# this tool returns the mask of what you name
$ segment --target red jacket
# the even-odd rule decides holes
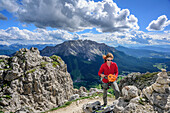
[[[100,68],[98,73],[99,77],[101,73],[102,74],[104,71],[104,75],[115,74],[118,78],[118,68],[116,63],[112,62],[111,63],[110,67],[106,64],[108,63],[103,63]],[[105,83],[108,83],[108,79],[103,78],[103,80],[101,80]]]

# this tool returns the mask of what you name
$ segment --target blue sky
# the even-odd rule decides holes
[[[105,0],[92,0],[88,1],[84,0],[75,0],[74,2],[70,0],[49,0],[48,2],[44,2],[41,0],[30,0],[29,2],[26,0],[0,0],[0,43],[9,45],[14,43],[37,44],[43,44],[48,43],[57,44],[67,40],[86,39],[90,39],[99,42],[103,42],[109,45],[162,45],[170,45],[170,0]]]

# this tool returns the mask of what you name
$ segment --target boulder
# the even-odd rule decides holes
[[[71,96],[69,100],[70,101],[72,101],[80,98],[79,94],[75,94]]]
[[[73,94],[79,94],[79,90],[77,89],[73,89]]]
[[[90,88],[89,92],[89,96],[93,96],[92,95],[97,93],[98,94],[103,93],[103,90],[101,89],[94,88]]]
[[[89,103],[83,105],[83,109],[82,107],[84,113],[91,113],[95,111],[96,109],[97,111],[100,106],[102,104],[98,101],[95,102],[91,103],[93,102],[89,102]]]
[[[134,86],[127,86],[122,89],[122,94],[125,100],[132,100],[130,99],[134,98],[138,96],[138,88]]]

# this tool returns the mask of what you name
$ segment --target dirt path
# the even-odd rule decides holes
[[[87,99],[79,100],[75,102],[72,102],[71,105],[68,106],[64,108],[60,108],[60,109],[54,111],[48,112],[46,113],[82,113],[83,112],[82,109],[83,105],[88,103],[89,102],[93,102],[98,101],[102,102],[100,103],[103,104],[103,100],[102,97],[97,97],[99,98],[89,99],[90,98]],[[108,105],[111,105],[113,103],[114,99],[113,98],[109,98],[108,96]]]

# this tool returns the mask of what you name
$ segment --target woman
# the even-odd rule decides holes
[[[112,62],[113,58],[113,57],[112,53],[109,53],[105,56],[104,54],[103,58],[105,61],[106,62],[102,64],[99,70],[98,74],[101,78],[103,83],[102,85],[103,89],[103,96],[104,106],[108,105],[107,104],[107,90],[109,87],[109,82],[107,78],[107,75],[112,74],[114,74],[117,78],[118,76],[118,68],[116,63]],[[116,99],[120,97],[119,96],[120,92],[116,81],[110,83],[113,90],[114,90]],[[101,73],[105,72],[104,73],[104,74]]]

